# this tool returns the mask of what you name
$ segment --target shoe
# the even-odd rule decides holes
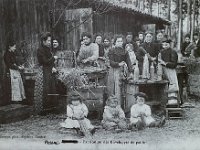
[[[85,136],[84,132],[83,132],[79,130],[77,130],[77,134],[81,136]]]
[[[90,130],[90,132],[92,135],[96,132],[96,128],[94,128]]]
[[[166,120],[166,118],[167,117],[163,116],[160,121],[159,127],[161,127],[165,124]]]

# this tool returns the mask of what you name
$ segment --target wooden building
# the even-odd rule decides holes
[[[120,33],[124,34],[127,32],[132,32],[136,35],[138,31],[142,30],[142,26],[148,24],[155,24],[158,28],[164,25],[169,25],[170,22],[161,18],[154,16],[150,14],[144,13],[130,5],[119,3],[114,4],[107,0],[38,0],[0,0],[0,18],[1,22],[0,27],[0,93],[0,105],[3,105],[2,96],[3,77],[5,70],[5,65],[3,61],[3,53],[4,55],[7,40],[11,37],[15,39],[17,43],[17,47],[19,48],[21,43],[25,43],[24,46],[28,53],[27,60],[32,61],[32,63],[37,63],[36,56],[36,51],[39,45],[39,38],[41,33],[47,31],[51,31],[50,24],[50,11],[54,12],[53,13],[53,26],[54,36],[59,39],[61,45],[61,49],[75,51],[79,48],[81,33],[87,31],[93,33],[93,34],[101,32],[102,33],[114,33],[112,34]]]

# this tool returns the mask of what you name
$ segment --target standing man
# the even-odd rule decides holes
[[[43,76],[43,109],[44,111],[48,110],[52,107],[55,107],[55,103],[54,105],[55,99],[54,101],[53,97],[49,97],[48,94],[55,94],[56,92],[55,83],[55,79],[53,75],[53,73],[55,73],[57,71],[54,66],[55,64],[54,65],[55,59],[56,61],[58,57],[57,56],[53,56],[53,52],[51,50],[51,35],[48,31],[47,33],[42,34],[41,39],[41,45],[37,51],[37,55],[38,61],[40,66],[42,66]]]
[[[158,57],[158,61],[162,66],[163,72],[165,76],[168,80],[169,81],[168,96],[168,105],[178,105],[178,94],[179,88],[177,76],[176,72],[176,68],[178,59],[178,55],[177,52],[170,47],[171,40],[163,40],[162,45],[163,48],[160,53]]]
[[[197,59],[198,58],[200,57],[200,42],[198,33],[196,33],[198,32],[194,33],[193,39],[194,37],[194,42],[196,45],[196,49],[194,51],[194,55]]]

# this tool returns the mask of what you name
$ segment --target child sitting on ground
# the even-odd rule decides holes
[[[114,95],[109,97],[106,103],[106,105],[104,109],[102,124],[103,128],[107,130],[118,129],[122,130],[126,130],[127,128],[127,124],[125,118],[126,120],[124,112],[119,104],[119,102],[117,98]]]
[[[79,96],[78,93],[72,93],[70,97],[71,105],[70,102],[67,106],[67,118],[64,122],[60,124],[62,128],[63,127],[69,129],[75,129],[77,132],[78,133],[83,136],[86,135],[94,134],[95,130],[94,126],[90,123],[90,121],[86,118],[88,114],[88,109],[86,105],[82,102],[80,95]]]
[[[136,104],[134,104],[131,108],[130,126],[130,128],[136,127],[136,129],[140,130],[146,127],[162,127],[165,123],[165,118],[164,115],[160,121],[156,121],[151,115],[151,110],[150,106],[149,106],[145,104],[145,99],[146,101],[147,97],[145,93],[140,92],[135,95],[136,99]]]

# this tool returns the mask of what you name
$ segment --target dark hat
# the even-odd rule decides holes
[[[135,43],[137,41],[140,41],[139,37],[137,35],[134,39]]]
[[[146,101],[148,98],[146,94],[142,92],[139,92],[135,94],[135,97],[139,96],[137,97],[143,97]]]
[[[196,32],[192,35],[194,36],[197,35],[198,36],[199,35],[198,32]]]
[[[133,35],[132,32],[127,32],[127,35]]]
[[[82,101],[81,97],[79,93],[75,91],[73,91],[69,96],[69,100],[72,101],[76,101],[77,100]]]
[[[143,34],[145,33],[141,31],[139,32],[137,33],[139,34]]]
[[[190,38],[190,34],[187,34],[186,33],[185,38],[188,37]]]
[[[173,41],[170,39],[166,39],[162,40],[162,43],[171,43]]]

